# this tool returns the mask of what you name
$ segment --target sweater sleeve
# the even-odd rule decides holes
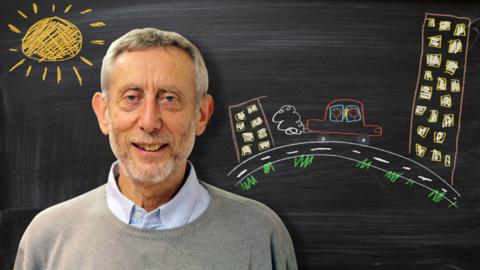
[[[287,230],[282,221],[279,219],[272,234],[271,241],[271,249],[272,269],[281,270],[297,270],[297,264],[293,244],[290,236]]]
[[[31,237],[31,229],[29,226],[23,235],[19,245],[14,266],[14,270],[41,269],[40,265],[38,265],[35,258],[36,254],[35,254]]]

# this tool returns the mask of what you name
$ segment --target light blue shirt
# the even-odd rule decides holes
[[[117,160],[112,165],[109,175],[106,187],[106,197],[108,206],[114,215],[123,222],[139,228],[160,230],[163,229],[169,229],[179,227],[188,224],[200,216],[207,208],[211,198],[207,190],[199,182],[192,164],[188,161],[189,170],[187,169],[188,175],[186,180],[183,185],[174,197],[170,201],[147,213],[145,209],[137,205],[120,192],[116,180],[119,174],[119,164]]]

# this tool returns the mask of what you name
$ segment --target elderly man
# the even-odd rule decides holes
[[[118,160],[113,164],[106,184],[80,196],[45,210],[36,216],[23,235],[16,258],[15,269],[297,269],[296,261],[290,236],[278,216],[265,206],[257,202],[228,193],[198,180],[193,165],[187,161],[193,147],[196,135],[203,134],[213,110],[213,98],[207,94],[208,76],[202,56],[196,47],[181,35],[150,28],[133,30],[111,44],[103,61],[101,76],[102,93],[95,93],[92,103],[101,131],[109,137],[111,148]]]

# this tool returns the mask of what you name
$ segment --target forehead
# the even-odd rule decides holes
[[[121,87],[126,84],[139,84],[144,87],[162,87],[168,85],[186,90],[194,87],[194,68],[192,59],[188,53],[181,49],[171,46],[165,46],[132,51],[123,52],[114,60],[111,70],[111,84],[113,88],[117,87]]]

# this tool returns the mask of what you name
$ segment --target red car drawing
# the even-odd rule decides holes
[[[378,137],[383,135],[383,128],[378,125],[367,124],[365,121],[364,106],[362,102],[352,99],[335,99],[328,103],[326,107],[325,107],[323,119],[316,119],[314,118],[306,120],[306,131],[312,133],[318,133],[321,140],[326,140],[329,134],[340,134],[357,136],[359,142],[364,143],[368,143],[370,137]]]

